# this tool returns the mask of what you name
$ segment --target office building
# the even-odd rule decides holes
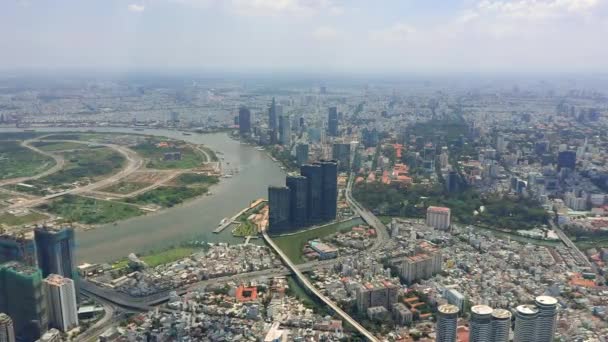
[[[251,113],[249,109],[245,107],[241,107],[239,110],[239,131],[240,135],[246,135],[251,133]]]
[[[276,131],[277,127],[277,119],[276,106],[275,99],[273,96],[271,104],[268,111],[269,112],[268,125],[269,129],[273,131]]]
[[[76,294],[73,280],[56,274],[51,274],[43,281],[45,297],[46,297],[49,320],[51,326],[60,330],[66,332],[78,326],[78,320]]]
[[[456,342],[457,332],[458,309],[456,306],[449,304],[445,304],[438,307],[437,315],[436,330],[436,342]]]
[[[47,227],[40,227],[35,229],[34,233],[37,249],[38,261],[38,265],[41,270],[44,277],[50,274],[57,274],[75,280],[77,279],[77,272],[75,267],[74,252],[74,230],[70,227],[66,227],[58,229]]]
[[[323,220],[329,221],[336,219],[337,209],[337,197],[338,193],[337,178],[338,173],[336,161],[321,161],[320,163],[322,171],[322,202],[321,213]]]
[[[323,206],[322,197],[323,185],[322,181],[323,177],[321,165],[317,164],[306,164],[301,167],[301,175],[307,178],[307,199],[308,221],[311,223],[317,223],[323,221],[322,210],[322,204]]]
[[[13,322],[15,334],[19,339],[27,341],[35,341],[48,327],[48,320],[46,303],[44,297],[42,285],[42,275],[40,270],[15,261],[11,261],[0,265],[0,312],[3,312],[10,316]]]
[[[296,145],[296,158],[298,166],[302,166],[308,162],[309,146],[308,144],[300,143]]]
[[[285,186],[270,186],[268,189],[269,222],[269,233],[276,234],[284,233],[290,229],[290,189]]]
[[[376,129],[372,129],[364,128],[362,131],[362,142],[365,148],[374,147],[378,146],[379,139],[379,135]]]
[[[337,107],[330,107],[328,113],[328,135],[330,136],[334,136],[334,137],[339,135],[339,121],[338,116]]]
[[[307,222],[308,212],[307,204],[308,205],[307,195],[308,187],[308,180],[306,177],[297,175],[291,175],[286,177],[286,185],[290,191],[290,224],[292,228],[306,226]]]
[[[491,307],[484,305],[476,305],[471,308],[470,326],[469,337],[469,342],[487,342],[492,341],[492,316],[493,310]]]
[[[426,224],[437,229],[445,230],[449,229],[451,222],[451,211],[449,208],[443,207],[429,206],[427,209],[426,220]]]
[[[291,143],[291,122],[289,116],[285,115],[281,115],[279,118],[279,142],[281,145],[289,147]]]
[[[448,172],[445,182],[446,182],[446,188],[447,192],[452,193],[458,192],[460,188],[460,178],[457,172],[452,170]]]
[[[338,169],[341,171],[350,171],[351,148],[350,144],[344,143],[335,143],[332,147],[332,158],[338,162]]]
[[[510,311],[503,309],[495,309],[492,313],[492,323],[491,321],[492,328],[492,332],[490,341],[497,342],[508,342],[510,337],[511,321],[512,315]]]
[[[521,305],[516,307],[515,314],[514,342],[536,342],[536,335],[537,319],[539,310],[536,306],[532,305]]]
[[[15,342],[15,335],[13,323],[12,319],[6,314],[4,313],[0,313],[0,342]]]
[[[539,296],[535,298],[535,302],[538,312],[536,327],[536,342],[553,342],[556,328],[557,308],[557,301],[554,297],[546,296]]]
[[[570,150],[565,150],[567,151],[562,151],[558,153],[557,166],[558,170],[561,170],[563,168],[568,168],[574,170],[576,165],[576,151]]]
[[[36,246],[34,240],[21,235],[16,235],[4,234],[0,236],[0,263],[11,261],[18,261],[30,266],[36,266],[37,264]]]

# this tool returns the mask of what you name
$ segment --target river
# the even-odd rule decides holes
[[[139,253],[164,248],[193,238],[211,242],[221,241],[236,243],[244,239],[232,237],[229,228],[218,234],[212,232],[224,217],[231,217],[255,199],[267,196],[267,185],[284,185],[285,173],[266,153],[232,139],[225,133],[197,134],[186,136],[177,131],[148,129],[137,132],[127,128],[94,128],[95,132],[111,132],[132,133],[165,136],[207,146],[213,150],[222,152],[217,157],[224,157],[223,164],[227,168],[240,170],[231,178],[222,178],[219,184],[210,188],[212,196],[202,196],[175,207],[155,213],[120,221],[116,225],[112,224],[101,225],[92,230],[76,232],[77,257],[80,262],[108,262],[125,256],[132,252]],[[40,132],[86,131],[91,129],[57,128],[35,128]],[[14,128],[0,128],[0,133],[6,132],[22,131]]]

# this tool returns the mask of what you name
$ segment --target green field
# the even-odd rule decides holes
[[[0,225],[3,224],[10,226],[15,226],[27,224],[32,223],[43,220],[48,218],[48,216],[40,213],[35,212],[31,212],[22,216],[18,216],[8,213],[4,213],[0,215]]]
[[[64,168],[55,173],[39,179],[29,181],[26,183],[35,186],[35,188],[28,188],[21,186],[10,186],[11,189],[37,195],[44,195],[48,193],[44,188],[51,187],[57,187],[61,189],[68,187],[71,183],[82,180],[85,178],[97,179],[119,171],[126,159],[119,153],[109,148],[90,148],[85,150],[80,150],[63,153],[66,163]]]
[[[3,141],[0,145],[0,179],[6,179],[33,176],[46,170],[52,167],[55,163],[53,159],[33,151],[25,147],[21,146],[19,142],[11,141]]]
[[[217,184],[219,182],[219,178],[215,176],[209,176],[200,174],[190,173],[184,173],[176,177],[174,181],[177,185],[184,186],[203,186],[208,187],[211,185]]]
[[[32,146],[36,147],[41,150],[46,151],[58,151],[65,150],[82,149],[88,146],[85,144],[70,142],[60,142],[42,141],[38,141],[33,143],[32,142]]]
[[[65,195],[49,203],[40,205],[38,208],[62,217],[65,221],[72,222],[79,222],[87,224],[100,224],[113,222],[140,215],[144,213],[138,208],[124,203],[111,201],[102,200],[72,195]]]
[[[362,219],[359,218],[343,222],[330,224],[319,228],[306,230],[296,234],[274,237],[272,239],[283,252],[296,264],[304,263],[308,260],[302,259],[302,250],[305,244],[309,241],[318,238],[322,238],[342,230],[347,230],[355,226],[363,223]]]
[[[246,222],[242,222],[233,232],[233,235],[239,237],[255,236],[258,235],[258,230],[256,225],[251,222],[247,221],[244,221]]]
[[[125,202],[143,205],[154,204],[164,207],[171,207],[181,203],[186,200],[206,193],[207,189],[203,187],[194,188],[179,186],[181,187],[176,187],[162,186],[131,198],[125,199]]]
[[[204,154],[193,147],[182,142],[170,141],[171,147],[157,147],[159,140],[155,138],[151,138],[144,142],[136,145],[132,149],[148,160],[146,167],[153,169],[188,169],[198,167],[203,163],[206,162],[206,158]],[[164,160],[164,154],[171,152],[181,152],[181,160]]]
[[[135,191],[139,190],[151,185],[150,183],[136,182],[129,182],[121,181],[104,188],[100,189],[100,191],[111,193],[122,194],[128,194]]]

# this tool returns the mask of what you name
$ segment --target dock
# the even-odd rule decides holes
[[[254,201],[251,205],[245,208],[240,211],[235,215],[232,217],[228,219],[214,230],[213,233],[219,234],[220,233],[230,225],[235,222],[238,217],[244,213],[252,208],[253,208],[265,200],[261,199],[257,199],[259,200]]]

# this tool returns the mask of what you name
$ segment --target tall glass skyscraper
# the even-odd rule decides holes
[[[74,230],[70,227],[65,227],[60,229],[56,229],[47,227],[40,227],[35,229],[34,234],[37,248],[38,260],[38,265],[41,270],[44,277],[50,274],[57,274],[67,278],[77,280],[77,275],[75,266],[74,245]]]

